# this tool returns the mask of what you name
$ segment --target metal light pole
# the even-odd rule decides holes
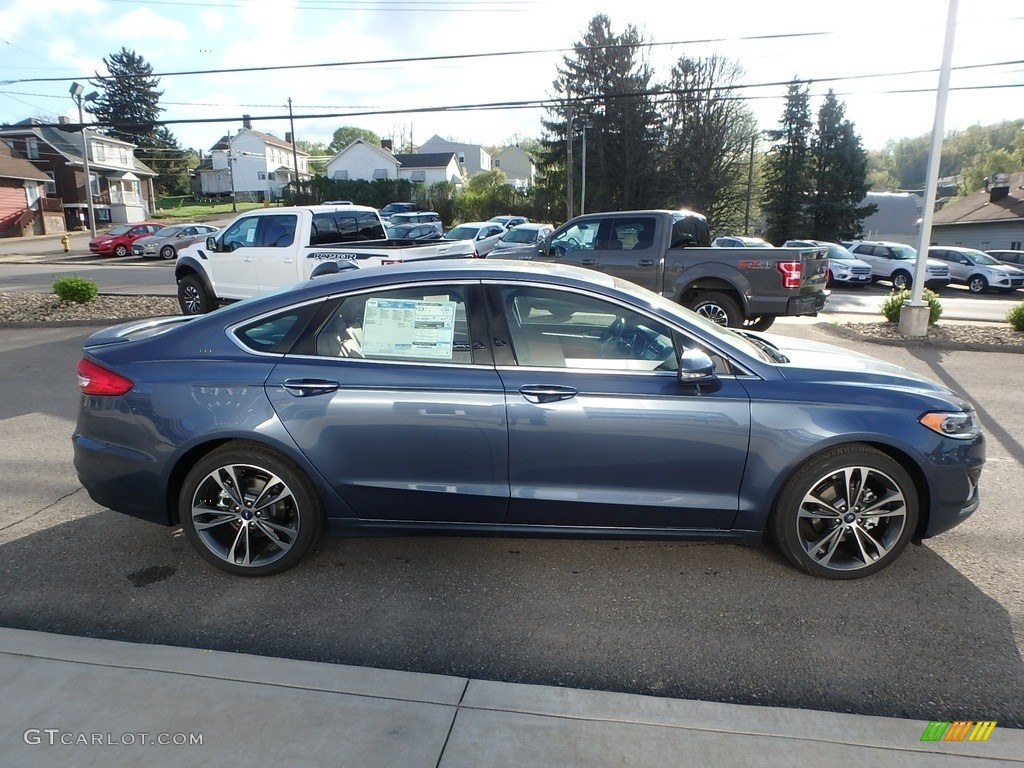
[[[296,200],[300,191],[299,170],[299,166],[297,154],[296,137],[295,133],[292,109],[292,100],[290,96],[288,99],[289,119],[291,134],[291,140],[295,177]]]
[[[592,129],[594,124],[590,121],[585,121],[582,126],[582,158],[580,203],[581,207],[580,211],[580,215],[585,214],[586,180],[586,175],[587,165],[586,161],[587,155],[587,128]]]
[[[81,126],[83,159],[85,179],[85,191],[91,236],[95,238],[97,234],[96,228],[94,206],[91,189],[91,179],[88,143],[84,121],[82,104],[84,88],[81,84],[74,81],[68,91],[78,106],[79,122]],[[94,91],[83,98],[88,101],[94,101],[99,94]]]

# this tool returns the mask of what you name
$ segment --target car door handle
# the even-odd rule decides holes
[[[339,382],[317,379],[288,379],[284,381],[282,386],[291,394],[297,397],[304,397],[335,392],[340,386]]]
[[[582,266],[596,266],[598,260],[594,259],[584,259],[580,261]]]
[[[547,403],[575,398],[579,391],[574,388],[566,386],[550,385],[529,385],[518,388],[523,398],[532,403]]]
[[[243,256],[243,259],[241,259],[245,262],[252,262],[253,260],[254,259],[250,256]]]
[[[649,267],[653,266],[654,262],[653,260],[640,260],[638,263],[640,267]]]

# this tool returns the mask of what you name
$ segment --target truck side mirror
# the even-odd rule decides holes
[[[215,236],[210,235],[206,239],[206,246],[209,251],[216,252],[219,250],[217,241]]]

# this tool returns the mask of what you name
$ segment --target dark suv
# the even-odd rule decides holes
[[[419,206],[411,202],[392,202],[380,209],[379,214],[384,221],[388,222],[393,215],[401,213],[408,213],[417,211]]]

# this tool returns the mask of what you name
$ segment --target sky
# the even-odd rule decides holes
[[[287,103],[291,98],[297,138],[328,143],[336,127],[350,125],[420,144],[435,134],[460,143],[501,146],[541,135],[542,108],[451,110],[455,106],[538,101],[553,97],[558,64],[585,32],[594,14],[606,13],[616,34],[633,24],[653,47],[647,55],[657,77],[666,79],[678,57],[723,56],[740,64],[745,94],[762,130],[776,127],[783,112],[786,82],[809,78],[813,113],[830,87],[838,94],[866,149],[882,149],[887,141],[931,133],[950,0],[860,0],[856,3],[815,0],[676,0],[248,0],[0,0],[0,124],[32,117],[54,121],[62,114],[77,122],[77,108],[68,93],[72,81],[86,82],[97,71],[104,73],[103,58],[126,47],[143,56],[160,76],[162,118],[169,121],[209,120],[168,125],[184,147],[207,150],[225,133],[239,130],[243,113],[252,116],[254,128],[283,137],[289,129]],[[1024,4],[961,0],[958,5],[950,94],[944,121],[945,132],[1024,117]],[[333,65],[232,73],[225,69],[324,64]],[[394,61],[455,55],[471,58],[427,61]],[[214,73],[173,75],[200,69]]]

